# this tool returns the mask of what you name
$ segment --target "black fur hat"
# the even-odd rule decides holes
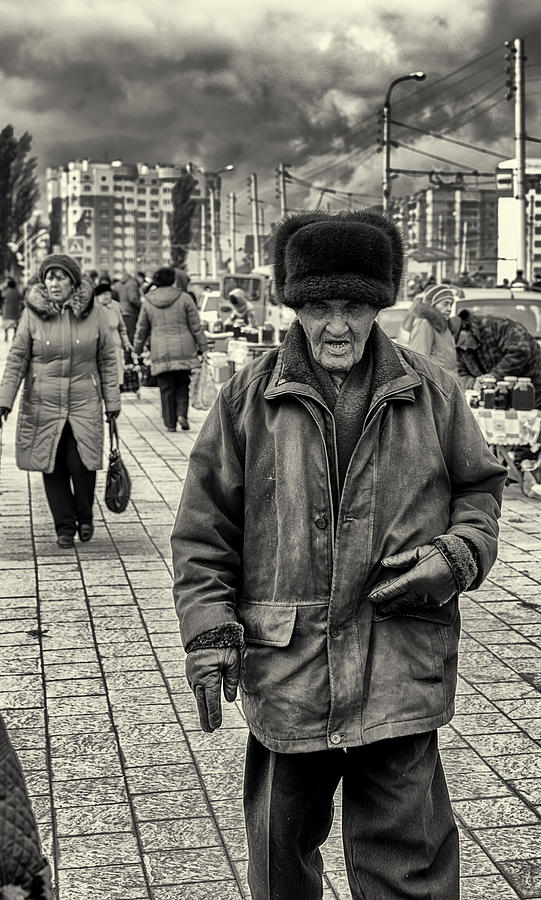
[[[274,267],[276,291],[281,302],[296,310],[309,301],[343,299],[365,302],[379,309],[392,306],[395,302],[401,279],[403,260],[403,245],[399,230],[390,220],[371,210],[348,210],[337,213],[310,210],[286,216],[278,223],[275,232],[275,256]]]

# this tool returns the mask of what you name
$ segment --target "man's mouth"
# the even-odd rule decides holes
[[[332,350],[340,351],[349,348],[350,344],[349,340],[327,340],[325,343],[326,347]]]

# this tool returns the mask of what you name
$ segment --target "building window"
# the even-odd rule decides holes
[[[108,192],[109,189],[107,185],[101,185],[100,190],[102,192]]]
[[[124,189],[125,192],[133,193],[134,192],[134,188],[131,186],[126,186]]]

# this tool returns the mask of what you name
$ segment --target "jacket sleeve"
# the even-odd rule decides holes
[[[25,309],[22,315],[7,358],[0,388],[0,405],[11,410],[21,382],[27,373],[32,353],[32,339],[29,320],[29,312]]]
[[[120,311],[120,309],[115,306],[116,314],[117,312],[118,326],[122,344],[124,348],[130,348],[130,343],[124,319]]]
[[[141,307],[136,325],[134,340],[134,350],[137,355],[140,355],[148,338],[150,331],[150,321],[148,315],[146,303],[144,301]]]
[[[487,444],[458,384],[453,392],[448,436],[447,461],[452,494],[451,498],[448,534],[453,534],[472,543],[476,552],[477,576],[470,588],[476,589],[488,574],[497,557],[498,520],[500,516],[502,495],[507,473],[506,469],[499,464]]]
[[[195,303],[189,295],[185,294],[185,301],[187,309],[187,313],[188,325],[197,345],[199,351],[202,353],[206,352],[208,344],[206,337],[201,326],[200,316]]]
[[[432,327],[426,319],[418,318],[414,323],[408,345],[408,348],[424,355],[430,358],[434,341],[434,332]]]
[[[198,636],[213,629],[237,621],[236,600],[241,576],[244,512],[244,469],[242,455],[234,430],[228,406],[221,390],[202,427],[191,453],[184,487],[171,539],[174,574],[174,601],[180,624],[181,637],[185,647]]]
[[[99,332],[98,339],[97,362],[102,391],[105,403],[105,408],[108,413],[120,410],[120,404],[119,375],[114,344],[104,311],[100,308],[98,312],[98,324]]]
[[[139,310],[141,306],[141,302],[138,284],[135,279],[129,279],[125,285],[126,289],[126,295],[129,303],[133,308],[135,313]]]
[[[474,388],[476,377],[470,373],[463,360],[460,352],[457,352],[457,367],[459,382],[464,390]]]
[[[532,350],[529,335],[524,326],[511,320],[507,321],[504,320],[497,336],[503,355],[499,362],[493,367],[490,373],[500,380],[507,375],[513,375],[520,376],[528,366],[531,361]]]

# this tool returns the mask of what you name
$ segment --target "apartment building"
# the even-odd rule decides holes
[[[426,259],[425,269],[438,268],[433,274],[446,278],[464,271],[472,272],[481,270],[488,275],[496,276],[497,247],[498,241],[497,190],[490,188],[474,188],[457,183],[431,186],[393,201],[392,215],[404,235],[411,258]]]
[[[513,178],[516,167],[516,158],[501,162],[498,166],[497,174],[499,226],[498,243],[498,278],[500,282],[504,278],[513,279],[516,273],[518,248],[518,217],[521,207],[514,197]],[[526,178],[526,270],[524,274],[531,282],[537,273],[541,273],[541,158],[531,158],[526,160],[525,172]]]
[[[171,264],[171,244],[168,217],[172,210],[172,189],[179,176],[187,170],[184,164],[132,164],[117,160],[110,162],[97,162],[86,159],[71,160],[65,167],[47,168],[46,177],[49,212],[60,248],[78,259],[83,269],[107,270],[114,277],[126,271],[133,272],[140,271],[151,272],[158,267]],[[196,235],[201,216],[200,208],[202,200],[198,187],[193,194],[197,204],[194,231]]]

